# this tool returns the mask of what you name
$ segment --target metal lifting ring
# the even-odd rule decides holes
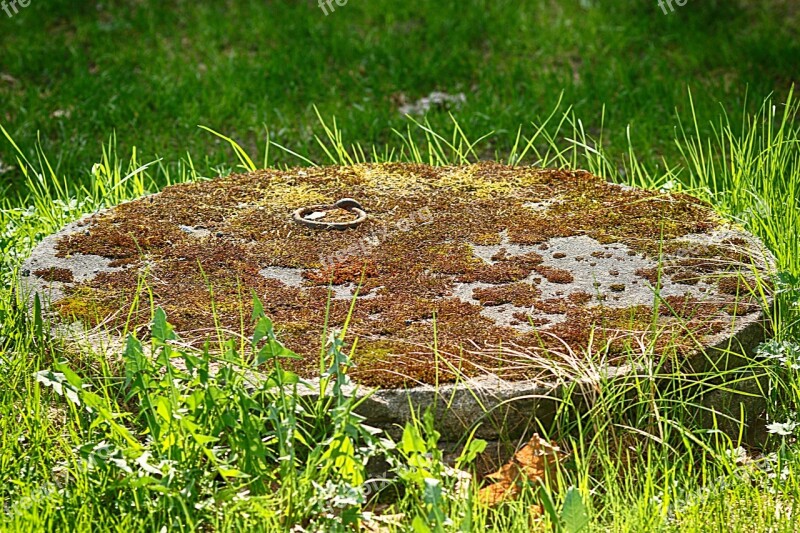
[[[366,220],[367,214],[359,202],[351,198],[343,198],[330,205],[317,205],[305,207],[296,210],[293,214],[293,220],[300,224],[314,229],[339,230],[344,230],[356,227]],[[334,210],[335,209],[342,209],[351,213],[357,217],[352,220],[344,222],[327,222],[321,220],[326,212]],[[324,213],[320,218],[308,218],[315,213]]]

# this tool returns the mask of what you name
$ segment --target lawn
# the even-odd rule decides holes
[[[655,0],[449,1],[351,1],[326,13],[312,1],[157,2],[149,0],[83,3],[33,0],[10,17],[0,10],[0,253],[0,498],[3,508],[0,530],[344,530],[377,526],[375,516],[384,514],[386,531],[557,530],[673,531],[712,530],[795,531],[800,505],[800,427],[796,411],[800,398],[800,118],[792,87],[800,75],[800,10],[791,0],[692,1],[665,14]],[[251,167],[352,163],[365,160],[455,164],[490,159],[525,165],[584,168],[615,182],[688,192],[712,203],[720,214],[759,235],[777,258],[776,303],[768,310],[775,339],[762,346],[751,367],[769,375],[769,439],[757,448],[690,424],[695,398],[687,389],[710,376],[649,375],[603,388],[590,412],[582,415],[568,403],[544,436],[564,449],[565,461],[545,483],[526,485],[516,499],[489,506],[477,496],[477,478],[466,489],[438,451],[431,420],[423,416],[393,445],[365,431],[350,412],[352,400],[335,391],[328,401],[308,402],[247,384],[235,345],[224,355],[232,370],[227,380],[182,371],[164,358],[148,361],[134,338],[115,362],[49,334],[39,314],[25,312],[17,287],[20,264],[38,241],[79,216],[178,183],[212,178]],[[212,355],[171,351],[169,319],[154,311],[153,344],[157,350],[201,364]],[[427,115],[404,116],[399,108],[435,91],[464,96],[463,102],[431,109]],[[334,341],[322,348],[335,384],[349,364],[346,347]],[[386,460],[389,482],[377,481],[362,463],[376,457]],[[252,320],[268,337],[273,329],[256,307]],[[476,459],[467,451],[456,466],[471,473]],[[670,382],[669,395],[653,386],[656,380]]]
[[[617,156],[627,149],[627,127],[638,152],[652,166],[675,151],[672,136],[675,113],[688,118],[687,88],[693,89],[701,128],[718,116],[720,101],[730,111],[743,109],[747,94],[751,111],[771,92],[784,98],[800,70],[800,50],[796,33],[798,12],[791,2],[694,2],[666,16],[653,2],[571,1],[352,2],[326,16],[311,2],[131,2],[79,4],[65,1],[33,2],[12,18],[2,18],[2,120],[12,137],[29,152],[40,134],[44,151],[50,154],[58,172],[74,181],[85,178],[105,139],[115,131],[122,154],[136,146],[146,158],[161,157],[167,165],[190,154],[200,168],[230,169],[229,152],[197,127],[199,123],[234,137],[252,154],[262,148],[266,127],[274,141],[319,161],[321,153],[313,138],[318,124],[314,106],[325,119],[335,117],[347,140],[369,146],[397,143],[391,129],[407,125],[396,104],[403,96],[413,101],[434,91],[466,94],[466,104],[454,113],[467,134],[474,138],[495,131],[481,156],[490,158],[508,153],[519,126],[549,114],[563,93],[564,104],[573,106],[587,131],[597,135],[604,124],[609,151]],[[446,111],[429,117],[435,129],[449,125]],[[0,156],[6,168],[15,162],[5,146]],[[5,172],[2,183],[14,188],[16,174]]]

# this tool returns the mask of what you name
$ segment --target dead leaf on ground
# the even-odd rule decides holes
[[[491,507],[496,506],[505,501],[513,500],[519,497],[523,487],[526,483],[551,482],[555,479],[556,468],[562,457],[560,450],[557,446],[552,445],[537,435],[534,435],[528,443],[520,449],[508,463],[504,465],[496,472],[486,477],[497,481],[481,489],[478,496],[480,502]]]
[[[13,85],[15,85],[20,81],[18,80],[12,76],[6,73],[0,73],[0,80],[7,83]]]

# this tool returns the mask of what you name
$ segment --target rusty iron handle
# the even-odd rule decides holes
[[[300,224],[314,229],[339,230],[344,230],[357,227],[367,219],[367,213],[359,202],[351,198],[343,198],[331,205],[317,205],[305,207],[296,210],[293,214],[293,220]],[[318,220],[311,220],[304,217],[312,213],[320,211],[329,211],[335,208],[343,209],[357,216],[354,220],[345,222],[326,222]]]

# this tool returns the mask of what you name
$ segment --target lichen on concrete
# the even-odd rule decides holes
[[[52,306],[64,319],[113,327],[147,324],[150,304],[129,309],[141,291],[149,291],[142,300],[163,307],[185,341],[198,343],[219,327],[237,333],[248,319],[251,294],[255,293],[280,329],[281,340],[304,358],[286,363],[306,377],[317,375],[322,325],[342,326],[357,292],[358,296],[350,324],[350,338],[359,337],[352,377],[362,384],[390,387],[456,380],[454,369],[468,377],[494,371],[505,380],[523,380],[539,372],[528,364],[531,352],[545,358],[552,349],[583,354],[589,342],[608,351],[610,359],[625,357],[632,346],[650,345],[679,356],[698,350],[698,344],[730,331],[732,321],[757,315],[761,310],[754,295],[769,262],[754,239],[727,226],[708,205],[690,196],[619,187],[587,173],[512,167],[492,162],[456,167],[392,164],[262,171],[167,188],[160,193],[101,212],[51,239],[48,259],[31,270],[31,278],[58,287]],[[346,197],[357,199],[370,215],[365,223],[347,231],[320,231],[294,224],[291,213],[301,207],[331,203]],[[105,263],[94,275],[70,278],[66,270],[84,258]],[[522,356],[498,363],[495,353],[500,346],[514,346]]]

